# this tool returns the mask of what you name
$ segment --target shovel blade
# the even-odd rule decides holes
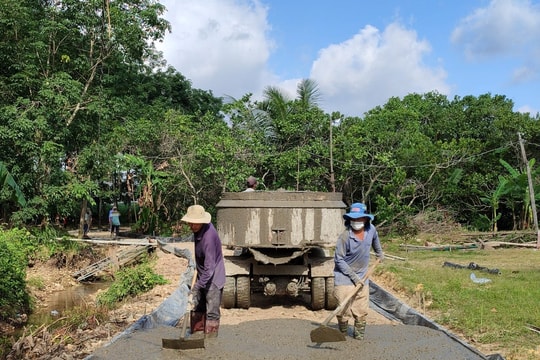
[[[186,349],[194,349],[205,348],[204,338],[198,338],[182,339],[184,338],[176,339],[167,339],[163,338],[162,341],[162,347],[169,349],[177,349],[181,350]]]
[[[345,335],[338,330],[327,326],[322,325],[317,328],[311,331],[310,336],[312,342],[317,343],[333,342],[346,341]]]

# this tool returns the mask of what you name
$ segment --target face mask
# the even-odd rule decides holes
[[[365,225],[364,222],[351,222],[350,225],[353,230],[358,231],[364,228]]]

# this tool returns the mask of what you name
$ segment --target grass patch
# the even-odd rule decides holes
[[[101,293],[97,296],[97,304],[103,306],[110,308],[114,308],[116,304],[125,299],[151,290],[154,286],[159,285],[166,284],[167,280],[162,276],[155,273],[152,266],[147,260],[135,266],[122,269],[115,275],[115,279],[109,288],[105,292]]]
[[[533,249],[515,248],[488,250],[464,250],[442,251],[425,250],[417,251],[403,251],[394,245],[387,246],[392,249],[390,254],[406,258],[406,261],[385,261],[381,267],[386,272],[390,272],[395,280],[395,290],[407,294],[410,300],[408,304],[440,324],[463,337],[472,344],[482,344],[505,356],[507,360],[522,359],[537,359],[538,353],[539,335],[525,327],[528,323],[540,327],[540,308],[537,303],[540,297],[540,252]],[[489,269],[500,269],[501,275],[491,274],[486,271],[443,267],[444,261],[466,266],[472,262]],[[470,277],[473,272],[477,278],[486,278],[492,280],[485,284],[474,283]]]
[[[43,278],[39,276],[33,276],[35,277],[31,277],[27,278],[26,282],[27,286],[34,288],[38,290],[44,290],[45,288],[45,282]]]
[[[101,307],[95,307],[84,304],[83,305],[73,308],[64,313],[64,319],[62,322],[62,328],[68,330],[67,333],[80,329],[94,328],[109,320],[110,315],[107,308]]]

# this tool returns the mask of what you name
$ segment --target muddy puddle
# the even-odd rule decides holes
[[[81,306],[86,304],[90,296],[101,290],[107,289],[110,285],[110,282],[97,282],[93,283],[82,283],[79,285],[55,292],[45,303],[38,304],[38,307],[34,313],[29,317],[29,323],[39,325],[46,322],[51,318],[56,318],[62,316],[64,312],[76,307]]]
[[[454,360],[458,359],[481,360],[486,358],[475,353],[456,342],[440,331],[421,326],[405,325],[367,325],[365,339],[360,341],[347,337],[347,341],[318,344],[311,343],[310,332],[318,327],[318,323],[296,319],[273,319],[243,322],[237,325],[226,325],[221,327],[218,338],[204,340],[204,349],[176,350],[162,348],[162,338],[180,338],[181,328],[163,327],[138,331],[123,337],[105,347],[99,349],[86,360],[120,360],[155,359],[159,360],[180,359],[224,359],[246,360],[279,359],[291,360],[296,359],[344,359],[411,360]]]

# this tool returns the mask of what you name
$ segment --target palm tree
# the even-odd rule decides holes
[[[276,153],[268,165],[274,175],[278,186],[286,188],[321,188],[321,183],[308,184],[307,178],[313,174],[323,172],[319,159],[328,157],[328,154],[321,153],[329,147],[320,145],[328,140],[328,118],[318,106],[321,97],[316,81],[309,79],[302,79],[297,86],[296,98],[292,99],[278,87],[267,87],[264,92],[264,100],[258,104],[259,108],[267,113],[273,125],[276,135],[274,143]]]
[[[310,79],[304,79],[298,84],[297,89],[298,100],[301,104],[301,107],[306,111],[314,107],[318,107],[321,96],[319,91],[318,84],[314,80]]]

